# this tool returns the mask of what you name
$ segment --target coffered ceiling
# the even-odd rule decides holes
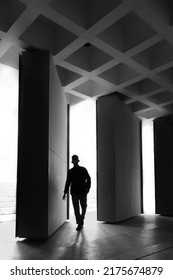
[[[18,68],[18,53],[24,50],[33,49],[49,50],[52,55],[65,93],[70,104],[75,104],[86,99],[95,99],[114,92],[126,105],[132,111],[140,117],[149,119],[173,113],[173,1],[169,0],[57,0],[0,0],[0,62]]]

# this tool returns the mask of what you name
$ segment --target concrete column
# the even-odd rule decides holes
[[[98,159],[97,163],[98,169],[98,220],[101,220],[109,222],[118,222],[140,214],[141,212],[141,165],[140,140],[140,122],[138,118],[128,110],[122,102],[114,95],[111,95],[99,98],[97,102],[97,147]]]
[[[173,116],[168,116],[166,117],[162,117],[154,120],[154,146],[155,154],[154,152],[155,160],[155,185],[156,207],[156,214],[173,215],[173,143]]]
[[[48,52],[35,50],[23,52],[20,61],[20,65],[19,102],[19,129],[18,152],[17,196],[17,210],[16,235],[20,237],[31,238],[46,238],[52,234],[66,219],[66,206],[61,200],[65,179],[67,167],[67,106],[65,97],[62,91],[57,73],[50,56]]]

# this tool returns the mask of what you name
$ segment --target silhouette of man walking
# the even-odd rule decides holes
[[[68,192],[70,186],[70,191],[72,199],[73,206],[76,219],[76,222],[78,225],[76,229],[78,231],[82,229],[84,224],[84,220],[87,206],[87,195],[90,189],[91,185],[91,179],[86,168],[79,166],[79,159],[77,155],[73,155],[72,158],[72,162],[74,166],[68,172],[66,181],[64,191],[63,199],[65,199]],[[80,206],[82,211],[80,212]]]

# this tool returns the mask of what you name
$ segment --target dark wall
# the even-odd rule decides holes
[[[130,112],[121,101],[117,99],[115,94],[100,98],[97,102],[97,140],[98,158],[97,162],[98,170],[98,220],[104,220],[108,222],[116,222],[141,214],[141,164],[140,141],[140,120]]]
[[[154,121],[154,136],[155,158],[155,184],[156,206],[156,213],[159,214],[169,215],[173,215],[173,117],[170,116],[166,117],[159,118]]]
[[[115,170],[115,130],[114,132],[115,126],[115,106],[113,101],[112,103],[112,98],[108,98],[100,98],[97,102],[97,186],[98,184],[97,191],[97,207],[98,205],[97,214],[98,220],[109,221],[116,221],[115,214],[115,187],[116,183]]]
[[[59,113],[52,117],[52,110],[60,110],[62,104],[63,115],[66,120],[66,110],[65,101],[62,96],[63,94],[59,84],[58,77],[52,74],[54,67],[48,52],[34,50],[23,52],[20,61],[20,69],[19,75],[20,79],[19,88],[19,129],[18,152],[17,198],[17,210],[16,235],[20,237],[35,238],[43,238],[47,237],[55,231],[65,220],[65,207],[55,205],[58,200],[57,195],[60,183],[55,179],[63,176],[66,165],[66,155],[65,150],[67,149],[66,140],[66,132],[62,134],[62,128],[57,117]],[[52,144],[53,142],[61,146],[63,141],[63,153],[62,157],[64,161],[63,168],[63,173],[61,163],[57,163],[57,158],[50,155],[52,150],[53,155],[56,152],[59,156],[59,151],[55,150]],[[67,128],[65,122],[63,122],[65,132]],[[55,134],[52,133],[54,127]],[[56,211],[58,208],[58,218]],[[61,96],[57,98],[54,95]]]

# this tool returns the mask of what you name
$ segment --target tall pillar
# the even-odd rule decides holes
[[[111,95],[99,98],[97,102],[97,146],[98,188],[98,220],[110,222],[118,222],[140,214],[141,212],[141,174],[140,129],[140,122],[138,118],[128,110],[122,102],[113,94]]]
[[[156,214],[173,215],[173,117],[171,116],[164,117],[158,118],[154,120],[154,141],[155,173],[155,185],[156,207]]]
[[[37,50],[27,51],[22,53],[20,60],[19,79],[19,128],[18,151],[17,197],[17,209],[16,236],[28,238],[46,238],[52,234],[66,219],[66,206],[62,200],[62,196],[67,168],[67,106],[65,97],[63,93],[55,67],[49,53]]]

